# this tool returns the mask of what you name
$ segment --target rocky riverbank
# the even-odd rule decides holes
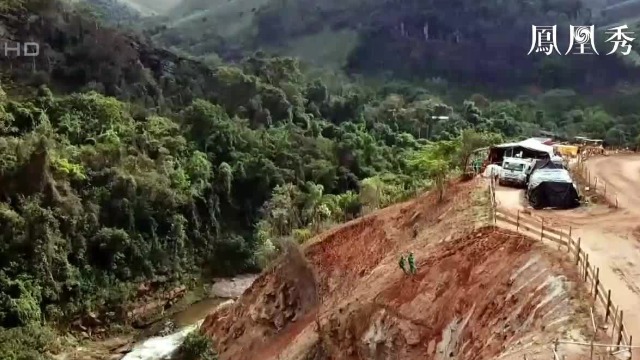
[[[195,330],[206,316],[220,307],[233,303],[254,281],[258,275],[242,275],[234,278],[220,278],[214,279],[212,284],[208,285],[196,292],[187,294],[161,317],[143,329],[133,330],[121,335],[115,335],[101,340],[84,340],[74,346],[72,350],[55,357],[59,360],[74,360],[78,359],[87,360],[159,360],[164,358],[180,345],[185,336],[191,331]]]

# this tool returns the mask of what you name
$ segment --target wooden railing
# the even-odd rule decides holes
[[[601,194],[607,202],[616,208],[618,208],[618,194],[608,187],[606,182],[596,176],[592,176],[591,171],[584,166],[584,161],[578,160],[573,171],[574,175],[576,175],[582,178],[585,185],[591,189],[594,193]]]
[[[567,231],[559,230],[535,219],[529,218],[521,211],[514,213],[497,207],[495,196],[495,181],[491,178],[489,188],[494,226],[498,226],[498,221],[514,226],[517,232],[521,232],[525,235],[536,238],[542,241],[549,241],[566,249],[572,260],[578,268],[581,277],[590,289],[590,295],[593,305],[601,304],[603,310],[605,323],[611,323],[610,335],[614,343],[609,345],[616,349],[632,349],[632,338],[623,322],[624,314],[613,302],[611,288],[607,289],[599,277],[600,269],[589,262],[589,256],[580,245],[581,239],[573,239],[571,226]],[[598,329],[592,316],[594,339]],[[584,345],[596,346],[593,342]],[[594,310],[592,306],[592,314]]]
[[[494,225],[496,224],[496,218],[497,204],[495,194],[495,179],[493,176],[489,178],[489,187],[491,211],[491,220]]]

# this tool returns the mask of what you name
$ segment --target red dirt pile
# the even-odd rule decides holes
[[[536,334],[536,341],[546,337],[539,334],[540,330],[566,326],[566,317],[585,325],[589,319],[574,313],[572,283],[559,274],[577,275],[570,264],[566,268],[560,259],[547,253],[541,244],[511,232],[477,227],[477,214],[487,203],[477,204],[478,187],[476,181],[450,185],[445,202],[437,204],[437,194],[427,194],[408,202],[390,207],[335,228],[310,241],[303,254],[292,249],[273,269],[264,273],[234,306],[210,315],[201,330],[213,337],[221,360],[418,359],[454,358],[465,359],[487,359],[524,341],[527,334]],[[419,270],[415,276],[404,275],[398,266],[398,256],[413,250]]]

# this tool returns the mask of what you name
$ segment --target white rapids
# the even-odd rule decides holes
[[[188,334],[198,329],[204,320],[200,320],[195,324],[185,327],[174,333],[166,336],[160,336],[147,339],[134,347],[131,352],[125,355],[121,360],[165,360],[170,359],[175,352],[180,346]]]

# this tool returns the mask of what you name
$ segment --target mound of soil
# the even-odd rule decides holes
[[[548,253],[542,244],[513,232],[478,226],[477,214],[486,208],[486,202],[477,200],[478,184],[474,182],[450,185],[445,202],[438,203],[436,194],[427,194],[408,202],[390,207],[335,228],[313,239],[302,253],[293,249],[272,269],[262,274],[233,307],[209,316],[203,325],[203,331],[213,337],[221,360],[259,359],[264,360],[381,359],[487,359],[523,342],[535,343],[559,335],[553,331],[564,331],[570,318],[573,324],[589,324],[589,316],[577,311],[575,288],[571,279],[578,277],[571,264],[565,265],[559,257]],[[414,276],[405,275],[398,266],[398,256],[410,251],[415,254],[418,271]]]

